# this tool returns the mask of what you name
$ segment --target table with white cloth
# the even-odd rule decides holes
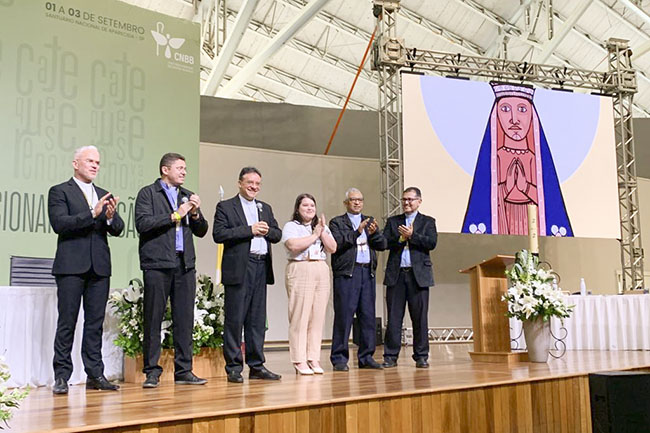
[[[564,341],[567,350],[650,350],[650,295],[573,295],[565,297],[566,305],[576,305],[569,319],[564,319],[564,326],[566,333],[562,328],[562,323],[559,319],[551,318],[551,330],[554,338],[562,338],[566,335]],[[526,345],[522,331],[522,323],[515,319],[510,319],[510,325],[513,348],[524,349]],[[555,348],[555,339],[551,338],[551,349]]]
[[[51,385],[54,381],[53,360],[54,348],[53,350],[57,319],[58,318],[56,287],[0,287],[0,354],[5,357],[11,373],[7,386],[14,387],[27,385],[34,386]],[[111,313],[108,305],[104,326],[102,354],[105,366],[105,376],[110,380],[121,378],[123,361],[121,349],[112,344],[117,332],[116,318]],[[85,382],[86,378],[81,357],[81,344],[83,328],[83,307],[81,307],[76,327],[72,355],[74,369],[69,383],[76,384]]]

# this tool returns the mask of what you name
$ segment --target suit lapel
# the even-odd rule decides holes
[[[91,207],[87,200],[84,193],[76,182],[71,178],[68,183],[69,188],[71,189],[72,193],[71,197],[77,200],[78,204],[83,207]]]
[[[233,206],[236,214],[240,219],[241,223],[244,225],[248,225],[248,223],[245,216],[239,195],[236,195],[233,199]]]
[[[404,213],[400,215],[398,219],[398,226],[401,225],[406,225],[406,214]]]
[[[346,226],[351,229],[354,230],[354,227],[350,218],[346,212],[343,217]],[[362,219],[361,221],[363,221],[363,216]]]
[[[413,231],[417,231],[418,230],[420,225],[422,222],[421,214],[418,212],[416,215],[416,216],[413,221]]]

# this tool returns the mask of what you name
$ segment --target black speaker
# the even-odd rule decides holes
[[[608,372],[589,374],[589,384],[593,433],[645,433],[650,432],[650,373],[621,371],[617,372]]]
[[[376,346],[383,345],[382,319],[381,317],[376,317]],[[355,316],[353,323],[353,328],[352,332],[353,336],[353,343],[358,346],[359,344],[359,338],[360,330],[357,317]]]

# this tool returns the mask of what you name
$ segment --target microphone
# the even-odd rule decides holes
[[[258,222],[261,222],[262,220],[262,211],[263,207],[262,203],[258,202],[256,202],[256,206],[258,211]]]
[[[181,200],[181,203],[184,204],[188,202],[189,201],[187,197],[185,196],[183,196]],[[185,219],[186,225],[189,225],[189,217],[187,213],[185,216]]]

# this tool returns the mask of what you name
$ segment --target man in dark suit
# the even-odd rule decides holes
[[[239,194],[232,198],[218,203],[214,219],[213,236],[215,242],[224,244],[222,281],[225,287],[224,311],[225,315],[224,330],[224,354],[228,381],[234,383],[242,383],[243,359],[241,349],[241,336],[243,327],[246,350],[246,362],[250,369],[249,379],[279,380],[281,376],[268,370],[264,366],[265,359],[263,349],[266,324],[266,306],[267,284],[274,284],[271,251],[271,244],[279,242],[283,235],[269,205],[256,199],[261,187],[261,174],[255,167],[245,167],[239,173]]]
[[[174,345],[174,372],[175,384],[202,385],[208,382],[192,373],[194,310],[196,288],[194,236],[204,237],[208,230],[208,223],[201,213],[199,196],[181,186],[185,182],[186,168],[185,157],[176,153],[167,153],[161,158],[159,169],[161,177],[152,184],[142,188],[137,195],[135,206],[135,226],[140,236],[139,243],[140,265],[144,275],[144,330],[143,349],[145,381],[143,388],[154,388],[158,386],[162,368],[158,363],[161,351],[160,331],[167,301],[171,296],[172,326]]]
[[[119,198],[92,184],[99,170],[100,156],[96,146],[87,146],[76,150],[72,164],[75,173],[70,180],[50,188],[48,196],[48,210],[50,223],[58,237],[56,254],[52,271],[57,283],[58,314],[53,363],[55,375],[54,394],[67,394],[68,382],[73,370],[71,352],[80,304],[83,298],[84,314],[84,325],[82,347],[82,358],[87,378],[86,389],[117,390],[118,386],[108,382],[104,375],[104,366],[101,352],[104,315],[108,298],[111,272],[111,262],[107,234],[118,236],[124,228],[124,223],[116,211]]]
[[[330,361],[335,371],[348,371],[349,350],[348,341],[354,315],[356,314],[360,330],[359,337],[358,364],[360,368],[380,369],[383,367],[373,359],[376,343],[375,318],[375,306],[376,294],[375,273],[377,265],[377,251],[386,250],[386,244],[374,218],[361,214],[364,202],[362,193],[357,188],[350,188],[346,193],[344,203],[348,212],[332,219],[329,226],[337,245],[337,251],[331,256],[332,269],[334,277],[334,320]]]
[[[384,349],[384,368],[396,367],[401,345],[401,332],[406,303],[408,306],[413,328],[413,358],[418,368],[428,368],[429,345],[428,340],[428,315],[429,287],[434,285],[431,257],[428,253],[436,247],[437,237],[435,219],[419,213],[418,209],[422,201],[420,189],[414,187],[409,187],[403,191],[402,200],[403,214],[391,217],[387,221],[384,233],[390,252],[387,263],[384,284],[387,288],[386,297],[388,317]]]

